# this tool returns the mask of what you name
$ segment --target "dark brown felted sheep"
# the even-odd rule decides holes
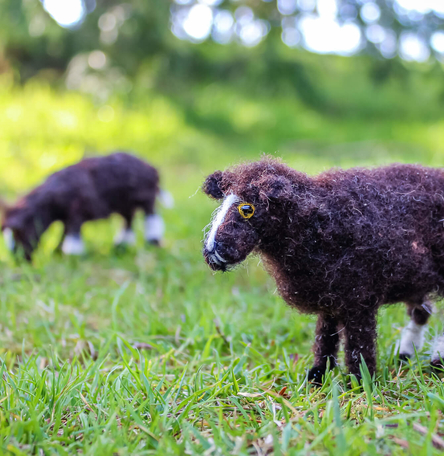
[[[163,233],[163,220],[155,211],[155,201],[159,191],[159,177],[156,169],[139,159],[127,153],[118,152],[107,156],[85,159],[52,175],[41,185],[20,200],[12,207],[6,208],[2,228],[10,248],[15,251],[22,250],[26,259],[30,260],[33,252],[37,246],[41,236],[53,221],[61,221],[64,225],[64,232],[59,247],[66,254],[78,255],[83,253],[84,247],[80,233],[82,224],[87,221],[105,218],[114,213],[122,215],[125,220],[125,227],[116,239],[116,244],[131,244],[135,242],[135,235],[131,228],[133,217],[136,210],[141,208],[145,213],[145,238],[148,243],[159,244]]]
[[[346,363],[350,372],[359,377],[362,355],[372,375],[376,368],[376,317],[379,306],[404,301],[407,305],[411,321],[404,331],[400,346],[400,356],[408,357],[422,347],[425,326],[432,310],[428,297],[444,296],[444,170],[399,164],[373,169],[358,168],[346,170],[334,169],[311,178],[275,160],[267,158],[257,162],[236,166],[224,172],[218,171],[206,178],[203,189],[210,197],[224,200],[205,239],[204,256],[211,269],[224,271],[242,261],[252,252],[259,253],[285,301],[302,312],[317,314],[314,367],[309,372],[309,380],[320,381],[328,364],[335,366],[340,334],[344,335]],[[444,355],[444,335],[436,341],[431,363],[439,366]]]

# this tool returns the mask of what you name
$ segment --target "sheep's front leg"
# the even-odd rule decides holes
[[[344,319],[345,345],[345,358],[346,364],[350,373],[355,375],[359,380],[361,377],[360,368],[362,356],[366,364],[371,376],[376,372],[376,309],[369,309],[360,307],[359,312],[349,315]]]
[[[81,230],[82,222],[77,219],[74,220],[66,223],[65,228],[64,236],[62,246],[62,252],[66,255],[83,255],[85,251],[84,244],[81,235]]]
[[[145,219],[145,238],[146,242],[153,245],[160,246],[164,232],[164,223],[162,218],[159,214],[153,213],[147,215]]]
[[[339,343],[338,320],[332,316],[324,315],[319,315],[316,327],[316,335],[314,347],[314,352],[315,356],[314,365],[310,370],[308,374],[308,380],[321,385],[322,378],[326,371],[328,362],[330,363],[330,367],[334,367],[336,364],[336,359]]]
[[[63,252],[62,251],[63,246],[67,233],[66,225],[64,225],[63,230],[63,232],[60,240],[54,252],[59,254]]]
[[[85,254],[85,249],[83,241],[80,232],[68,232],[63,242],[62,247],[62,252],[66,255],[71,255],[76,256]]]
[[[136,237],[135,233],[132,229],[133,215],[133,211],[127,211],[129,212],[123,215],[125,220],[125,225],[121,231],[117,235],[114,240],[115,247],[119,250],[123,249],[124,250],[126,246],[132,246],[136,244]]]

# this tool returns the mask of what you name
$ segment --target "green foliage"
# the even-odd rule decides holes
[[[7,56],[26,78],[43,68],[65,69],[75,55],[97,49],[108,52],[118,65],[134,75],[142,61],[149,60],[154,56],[160,56],[185,70],[196,67],[191,60],[187,65],[179,56],[184,49],[195,58],[196,53],[190,43],[181,43],[171,32],[171,25],[181,13],[187,14],[189,8],[198,3],[198,0],[190,0],[184,5],[180,2],[157,0],[82,0],[88,14],[84,21],[68,29],[60,28],[44,9],[41,0],[0,0],[0,44],[4,46]],[[444,19],[442,7],[434,6],[419,8],[422,12],[395,6],[393,0],[374,0],[380,15],[370,22],[385,28],[384,36],[392,34],[399,37],[403,32],[412,32],[424,41],[424,47],[429,47],[432,34],[442,29]],[[299,19],[305,15],[315,13],[314,5],[306,11],[296,0],[284,2],[260,2],[249,0],[234,3],[229,0],[220,0],[212,12],[222,11],[234,13],[240,7],[248,8],[256,17],[267,22],[271,28],[266,40],[283,47],[281,37],[282,31],[297,28]],[[375,56],[393,56],[397,54],[396,48],[388,53],[381,50],[381,41],[366,39],[368,23],[363,20],[361,0],[337,0],[338,22],[353,23],[362,30],[363,52]],[[100,21],[106,14],[115,16],[116,22],[112,34],[107,26],[100,29]],[[207,43],[215,54],[223,53],[220,46],[216,44],[208,37]],[[442,57],[436,50],[436,55],[439,61]],[[231,51],[238,46],[230,46]]]
[[[37,75],[55,84],[66,82],[69,87],[93,93],[103,100],[107,91],[128,93],[134,86],[143,90],[154,87],[166,94],[194,91],[197,84],[226,83],[248,93],[253,97],[264,94],[272,96],[287,94],[295,95],[313,109],[343,114],[349,107],[325,96],[325,81],[343,82],[332,77],[331,66],[340,66],[344,76],[351,79],[364,73],[376,85],[389,85],[387,91],[416,89],[418,102],[429,104],[433,99],[433,105],[442,112],[443,88],[441,58],[421,65],[407,64],[398,58],[386,60],[374,55],[379,52],[372,43],[367,43],[365,57],[360,59],[320,58],[300,49],[289,48],[282,43],[280,14],[276,8],[276,2],[261,2],[245,1],[240,4],[224,1],[217,8],[234,10],[245,3],[259,17],[268,18],[273,26],[266,41],[251,49],[244,48],[234,41],[226,45],[220,45],[210,40],[200,44],[180,40],[171,33],[171,11],[189,6],[174,6],[174,2],[159,0],[104,1],[84,0],[85,5],[97,4],[86,17],[84,22],[71,29],[63,29],[46,13],[40,0],[0,0],[0,73],[13,71],[16,82],[24,82]],[[412,19],[398,17],[389,1],[377,0],[382,13],[381,24],[389,26],[399,34],[404,30],[417,31],[425,38],[438,29],[443,20],[438,14],[429,13]],[[339,13],[352,11],[364,32],[365,25],[359,17],[357,0],[342,0]],[[100,51],[106,58],[106,65],[95,67],[88,58],[93,51]],[[342,93],[343,100],[352,102],[360,93]],[[297,23],[295,16],[285,16],[285,23]],[[108,20],[113,22],[112,32],[102,25]],[[386,107],[391,107],[390,99],[386,101]],[[430,88],[425,80],[433,81]],[[342,90],[349,86],[342,83]],[[295,15],[302,14],[298,9]],[[383,106],[378,99],[377,104]]]

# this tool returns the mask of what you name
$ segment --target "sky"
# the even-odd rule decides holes
[[[45,10],[63,27],[70,27],[75,25],[82,21],[85,17],[86,13],[82,0],[43,0],[43,5]]]
[[[278,8],[282,16],[282,41],[289,47],[303,47],[312,52],[324,54],[336,54],[350,56],[360,51],[364,44],[364,36],[376,46],[384,57],[391,58],[398,53],[404,60],[424,62],[430,58],[430,45],[419,35],[412,31],[402,33],[398,40],[393,31],[378,24],[380,10],[377,4],[371,0],[360,0],[361,5],[359,10],[350,11],[349,20],[338,22],[338,7],[337,0],[276,0]],[[222,0],[175,0],[176,6],[172,11],[171,24],[172,33],[181,39],[199,42],[212,38],[216,42],[223,44],[236,40],[249,47],[257,46],[269,32],[270,26],[268,22],[257,18],[249,7],[240,5],[233,13],[218,6]],[[86,14],[82,0],[43,0],[44,9],[63,27],[72,27],[82,22]],[[444,18],[444,0],[395,0],[394,7],[398,13],[412,17],[434,12]],[[444,56],[444,31],[435,33],[431,39],[431,44],[435,51]],[[358,13],[366,25],[363,29],[357,25],[356,20]],[[292,15],[297,11],[301,12],[296,16]]]

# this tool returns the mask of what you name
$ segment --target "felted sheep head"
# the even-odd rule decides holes
[[[17,206],[6,208],[4,217],[1,229],[2,231],[8,248],[15,254],[23,255],[26,260],[30,261],[33,252],[38,242],[40,236],[39,235],[38,222],[36,222],[34,212],[25,206],[15,205]]]
[[[212,269],[224,271],[246,259],[249,254],[262,245],[272,243],[286,209],[293,207],[293,199],[298,190],[298,183],[289,176],[289,168],[283,165],[279,161],[267,158],[258,162],[240,165],[224,172],[218,171],[208,176],[203,185],[202,190],[213,199],[222,200],[222,204],[216,211],[208,233],[206,237],[203,253],[205,260]]]

